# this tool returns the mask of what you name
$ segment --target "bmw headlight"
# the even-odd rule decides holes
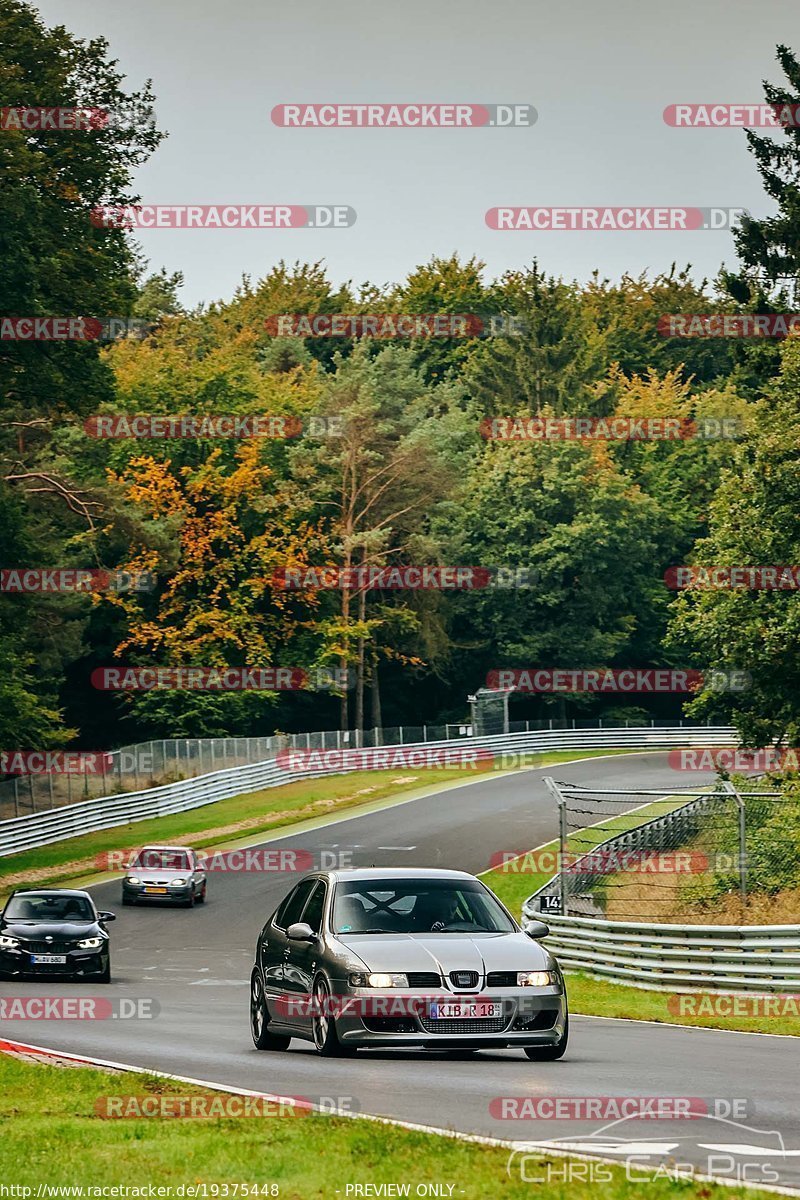
[[[137,885],[141,882],[139,877],[132,875],[126,877],[125,882],[132,884]]]
[[[559,980],[556,971],[528,971],[517,973],[517,986],[522,987],[528,986],[533,987],[543,987],[558,984]]]
[[[7,935],[0,935],[0,949],[8,949],[17,948],[19,945],[19,939]]]
[[[367,974],[355,973],[348,976],[350,986],[361,987],[388,988],[397,987],[401,988],[408,987],[408,976],[403,973],[371,973]]]
[[[184,886],[188,880],[181,878],[177,878],[171,881],[171,886],[177,887],[180,886]]]
[[[78,948],[85,949],[96,949],[102,946],[104,939],[98,936],[87,938],[78,942]]]

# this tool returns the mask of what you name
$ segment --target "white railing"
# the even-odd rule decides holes
[[[645,727],[639,728],[555,730],[551,732],[525,732],[487,737],[427,742],[362,751],[320,751],[323,763],[308,770],[289,770],[275,758],[136,792],[91,800],[0,822],[0,857],[96,831],[197,808],[221,800],[302,779],[338,774],[380,764],[364,760],[385,752],[385,766],[395,770],[401,760],[392,756],[406,755],[405,765],[421,766],[439,750],[455,755],[460,751],[466,756],[490,752],[501,769],[536,765],[527,756],[548,751],[623,748],[654,749],[695,746],[736,746],[736,733],[731,727]],[[417,751],[420,761],[407,761]]]
[[[546,944],[564,969],[579,970],[613,981],[673,992],[701,990],[768,993],[800,991],[800,925],[750,926],[653,924],[545,914],[529,907],[527,900],[523,908],[523,927],[543,918],[551,929]]]

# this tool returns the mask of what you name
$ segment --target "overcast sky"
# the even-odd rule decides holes
[[[663,123],[662,109],[674,102],[759,102],[762,78],[781,79],[774,46],[781,41],[800,51],[800,6],[793,0],[675,0],[665,6],[643,0],[574,0],[560,4],[538,0],[387,0],[281,3],[271,0],[144,0],[100,6],[96,0],[43,0],[37,6],[48,24],[64,23],[77,36],[105,35],[132,89],[153,78],[158,124],[170,134],[134,181],[145,203],[349,204],[358,212],[353,228],[333,230],[156,230],[137,233],[152,266],[185,272],[184,303],[230,297],[243,272],[260,278],[280,259],[325,260],[335,282],[394,282],[433,255],[479,255],[492,275],[538,260],[547,271],[584,281],[595,267],[608,276],[691,263],[696,275],[715,275],[721,263],[735,259],[730,232],[496,232],[485,226],[485,211],[496,205],[673,205],[745,207],[758,216],[770,211],[741,129],[674,129]],[[271,124],[273,105],[293,101],[529,103],[536,107],[539,121],[529,129],[286,129]]]

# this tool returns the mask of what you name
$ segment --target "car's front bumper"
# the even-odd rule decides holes
[[[164,892],[153,892],[152,885],[134,884],[123,881],[122,892],[123,901],[174,903],[180,903],[185,904],[191,897],[194,885],[190,882],[179,887],[168,886]]]
[[[0,950],[0,974],[15,977],[59,978],[90,977],[102,976],[108,971],[110,958],[108,945],[98,950],[77,949],[63,950],[54,947],[51,954],[65,957],[65,963],[42,963],[34,962],[35,953],[23,947],[18,949]]]
[[[400,997],[394,989],[370,989],[348,990],[336,997],[336,1031],[341,1042],[354,1045],[391,1046],[461,1047],[544,1046],[556,1044],[563,1036],[567,1018],[567,994],[554,986],[543,988],[504,989],[501,996],[486,990],[479,993],[427,994],[419,997],[404,991]],[[431,1000],[440,1001],[500,1001],[501,1017],[434,1020],[428,1016]]]

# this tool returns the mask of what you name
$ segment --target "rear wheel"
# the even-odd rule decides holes
[[[291,1038],[287,1036],[271,1034],[268,1029],[269,1015],[261,979],[258,972],[254,971],[251,978],[250,1013],[251,1033],[255,1047],[259,1050],[286,1050],[289,1046]]]
[[[525,1053],[528,1058],[535,1061],[552,1061],[560,1059],[566,1051],[568,1042],[569,1026],[568,1016],[566,1017],[563,1032],[558,1042],[553,1045],[546,1046],[524,1047]]]
[[[320,977],[316,980],[313,990],[312,1029],[315,1048],[320,1055],[326,1057],[345,1057],[353,1055],[356,1051],[356,1047],[342,1043],[339,1039],[332,1010],[330,989],[324,978]]]

